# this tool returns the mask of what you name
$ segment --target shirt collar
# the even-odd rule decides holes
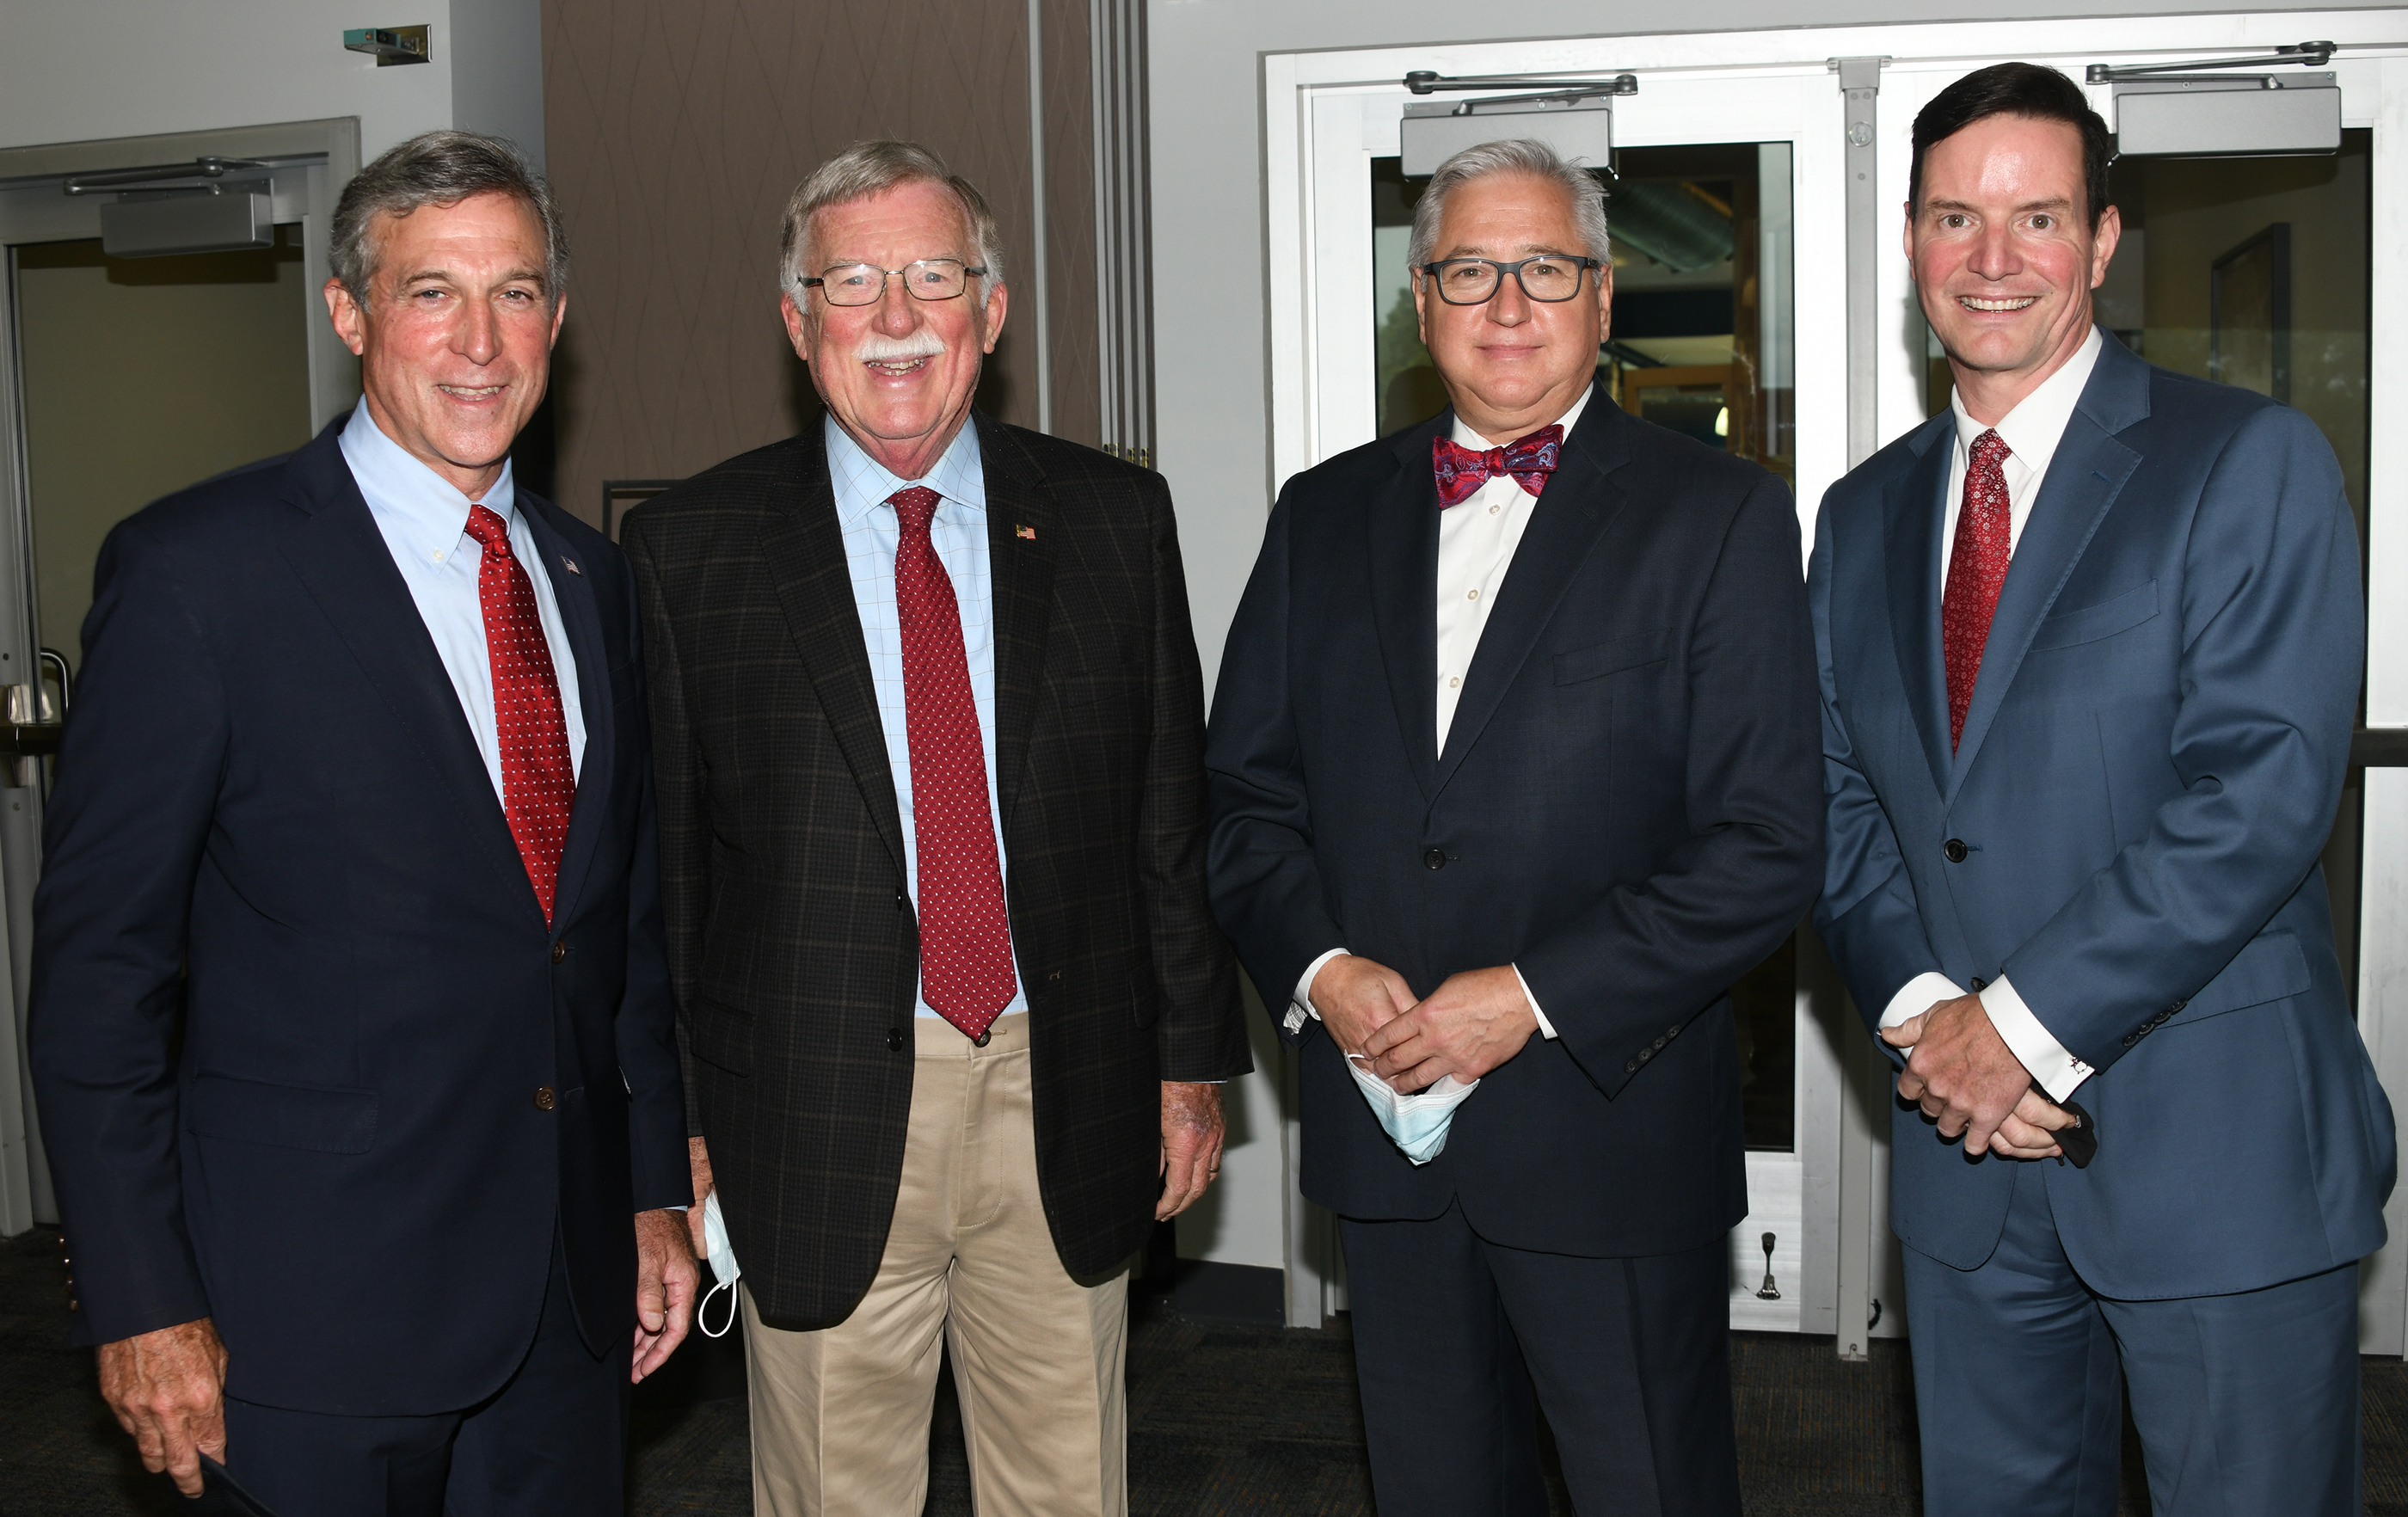
[[[974,418],[966,418],[959,433],[924,477],[916,480],[902,479],[873,460],[828,413],[823,419],[831,481],[840,525],[848,529],[899,490],[917,484],[935,491],[941,498],[982,516],[986,508],[982,454]]]
[[[2034,473],[2044,472],[2086,385],[2103,345],[2100,331],[2095,324],[2075,354],[2028,394],[1995,426],[2014,459]],[[1959,449],[1970,459],[1973,445],[1987,428],[1966,412],[1959,395],[1952,389],[1951,401]]]
[[[363,395],[339,437],[340,449],[367,505],[392,536],[397,536],[419,565],[438,562],[437,554],[448,558],[465,534],[471,503],[466,495],[388,436],[373,419]],[[511,465],[506,458],[499,477],[480,502],[509,523],[515,522],[515,490]]]
[[[1492,448],[1505,446],[1517,439],[1512,437],[1497,443],[1488,440],[1471,427],[1457,414],[1454,422],[1453,439],[1458,445],[1476,451],[1486,451]],[[1594,385],[1582,391],[1570,408],[1555,423],[1562,426],[1567,438],[1594,393]]]

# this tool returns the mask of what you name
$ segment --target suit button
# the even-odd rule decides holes
[[[1639,1061],[1635,1059],[1626,1064],[1626,1073],[1635,1073],[1640,1066]]]
[[[904,1034],[900,1028],[890,1028],[886,1035],[886,1045],[891,1052],[900,1052],[904,1046]]]
[[[1670,1039],[1665,1036],[1659,1036],[1653,1044],[1653,1049],[1659,1052],[1664,1048]]]
[[[1423,861],[1427,868],[1434,870],[1441,869],[1447,862],[1447,856],[1441,849],[1432,848],[1426,852]]]
[[[2187,997],[2174,1001],[2167,1009],[2167,1015],[2177,1014],[2187,1006]]]
[[[556,1095],[554,1090],[548,1086],[539,1086],[534,1094],[534,1105],[538,1110],[547,1111],[552,1110],[556,1104]]]
[[[2126,1035],[2122,1041],[2122,1046],[2128,1048],[2135,1046],[2141,1036],[2137,1033]]]
[[[1967,846],[1961,839],[1950,838],[1943,843],[1942,852],[1947,861],[1953,863],[1961,863],[1966,858],[1968,852]]]
[[[1977,976],[1972,978],[1970,983],[1971,990],[1977,994],[1985,988],[1986,982],[1983,978]]]
[[[564,961],[567,952],[567,947],[565,938],[553,943],[551,952],[551,962],[557,965]]]
[[[899,911],[905,910],[909,904],[908,894],[904,890],[898,889],[896,894],[896,909]]]
[[[1677,1038],[1681,1030],[1680,1024],[1673,1024],[1664,1036],[1668,1039]]]
[[[1638,1062],[1641,1064],[1649,1061],[1653,1054],[1653,1049],[1641,1049],[1637,1056]]]

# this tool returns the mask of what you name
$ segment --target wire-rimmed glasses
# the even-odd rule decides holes
[[[850,307],[874,304],[882,298],[890,276],[904,275],[903,289],[915,299],[932,302],[964,295],[969,276],[984,277],[986,268],[968,265],[955,257],[917,260],[900,269],[885,269],[867,263],[831,266],[819,277],[802,279],[804,287],[819,287],[830,305]]]
[[[1553,303],[1568,300],[1579,293],[1584,270],[1602,268],[1602,262],[1593,257],[1546,254],[1509,263],[1479,258],[1446,259],[1420,266],[1444,303],[1455,305],[1478,305],[1494,298],[1508,272],[1513,276],[1525,295],[1532,301]]]

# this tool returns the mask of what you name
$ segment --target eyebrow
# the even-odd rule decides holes
[[[398,282],[404,286],[428,282],[460,283],[458,277],[450,270],[437,266],[429,266],[406,275]],[[504,284],[523,280],[532,280],[540,288],[544,286],[547,273],[539,267],[523,266],[505,274],[497,282]]]
[[[1587,256],[1552,244],[1526,243],[1522,245],[1521,251],[1526,256],[1546,256],[1573,257]],[[1458,245],[1451,250],[1436,255],[1432,261],[1443,261],[1458,258],[1493,258],[1492,254],[1477,245]]]
[[[2073,203],[2068,197],[2056,196],[2020,203],[2012,208],[2018,211],[2071,209]],[[1964,201],[1935,197],[1926,201],[1925,209],[1941,209],[1975,211],[1979,208]]]

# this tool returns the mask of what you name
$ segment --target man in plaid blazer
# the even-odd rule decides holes
[[[797,188],[784,222],[784,321],[829,412],[796,436],[726,462],[645,505],[624,534],[641,588],[657,754],[667,942],[687,1058],[697,1224],[715,1199],[738,1261],[751,1378],[756,1508],[775,1513],[916,1512],[924,1500],[928,1422],[942,1343],[949,1338],[982,1513],[1123,1513],[1125,1268],[1156,1222],[1191,1203],[1216,1172],[1223,1135],[1218,1083],[1249,1069],[1232,957],[1205,900],[1201,688],[1169,496],[1158,476],[971,413],[970,398],[1007,308],[995,222],[977,191],[916,145],[869,142],[845,150]]]

